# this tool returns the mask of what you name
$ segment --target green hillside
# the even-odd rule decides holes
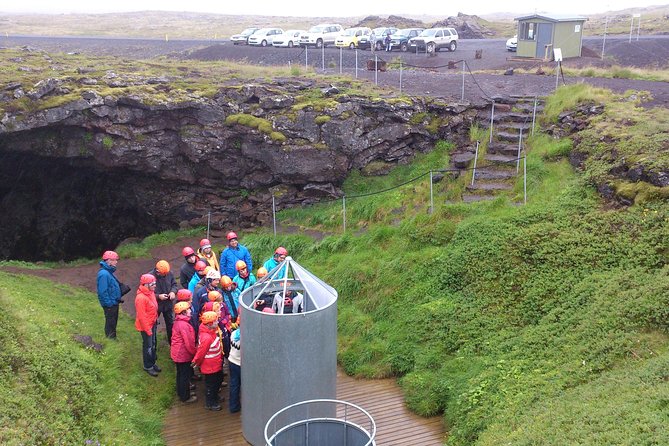
[[[564,88],[547,103],[545,123],[552,123],[562,110],[583,104],[606,103],[603,113],[589,117],[589,128],[564,140],[540,133],[529,140],[528,169],[528,205],[522,205],[521,182],[512,194],[487,203],[465,204],[450,201],[468,180],[466,176],[435,183],[435,211],[428,213],[429,184],[423,179],[379,194],[347,201],[347,233],[341,234],[342,201],[281,212],[280,223],[336,233],[316,242],[304,235],[274,237],[266,233],[247,234],[242,238],[257,260],[264,260],[277,245],[286,245],[292,257],[339,290],[339,363],[348,373],[364,377],[398,377],[410,408],[421,415],[442,414],[449,432],[448,445],[669,445],[669,265],[669,189],[624,176],[626,162],[650,176],[668,171],[667,109],[643,110],[640,94],[615,95],[580,85]],[[104,355],[83,349],[70,338],[85,327],[102,326],[102,315],[92,294],[25,278],[0,273],[0,326],[2,375],[5,385],[0,392],[2,426],[16,426],[0,433],[0,444],[60,444],[83,444],[87,439],[116,444],[160,444],[160,416],[173,397],[172,376],[150,381],[131,362],[140,357],[138,339],[121,340],[121,344],[106,343]],[[447,164],[451,145],[441,141],[432,153],[419,156],[411,165],[397,167],[386,177],[368,177],[355,172],[343,186],[348,196],[387,189]],[[598,194],[604,185],[632,205],[623,206]],[[585,172],[575,172],[567,158],[577,153]],[[126,332],[132,332],[128,318],[122,319]]]

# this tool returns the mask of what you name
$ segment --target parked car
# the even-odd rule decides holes
[[[408,51],[409,47],[409,39],[418,36],[423,30],[423,28],[408,28],[404,29],[400,29],[395,33],[391,35],[391,50],[399,49],[400,51],[404,52]]]
[[[457,47],[457,42],[459,38],[457,31],[453,28],[431,28],[423,31],[416,37],[410,39],[409,44],[412,49],[425,50],[429,53],[437,52],[441,49],[445,49],[449,51],[455,51]]]
[[[368,39],[361,38],[359,42],[359,47],[364,49],[368,48],[370,49],[379,51],[385,49],[384,39],[388,33],[392,34],[396,33],[398,29],[394,27],[381,27],[377,28],[374,28],[371,34]]]
[[[335,46],[337,47],[353,49],[358,48],[358,43],[360,38],[364,36],[369,36],[373,30],[367,27],[357,27],[355,28],[350,28],[345,30],[336,38],[335,42]]]
[[[282,34],[278,35],[274,37],[272,42],[272,46],[277,47],[286,47],[291,48],[295,46],[299,46],[299,41],[300,35],[307,31],[301,30],[287,30]]]
[[[261,28],[249,36],[248,40],[248,44],[252,45],[265,47],[272,44],[274,38],[284,33],[281,28]]]
[[[506,41],[506,47],[507,51],[514,52],[517,50],[517,35],[513,35],[515,36],[511,38]]]
[[[314,46],[317,48],[321,48],[328,45],[333,45],[337,37],[344,29],[341,25],[335,24],[319,24],[309,29],[309,31],[300,35],[300,46]]]
[[[248,37],[261,28],[255,27],[245,28],[241,33],[230,36],[232,37],[230,39],[234,45],[244,44],[248,44]]]

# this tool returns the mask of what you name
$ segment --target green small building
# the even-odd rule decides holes
[[[561,48],[562,58],[581,57],[583,27],[586,17],[582,17],[535,14],[516,18],[518,22],[517,37],[517,56],[547,60],[554,60],[553,48]]]

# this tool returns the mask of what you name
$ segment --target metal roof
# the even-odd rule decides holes
[[[587,17],[579,16],[562,15],[554,14],[531,14],[533,15],[524,16],[515,18],[514,20],[518,21],[531,19],[536,18],[556,22],[584,21],[588,21]]]

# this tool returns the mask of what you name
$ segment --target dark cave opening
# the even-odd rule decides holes
[[[62,260],[67,261],[82,257],[97,258],[104,250],[113,248],[128,237],[142,237],[163,230],[176,228],[176,224],[166,219],[156,218],[161,214],[153,210],[157,192],[156,180],[128,170],[93,166],[91,160],[77,157],[67,158],[40,157],[28,152],[0,152],[0,258],[30,261]]]

